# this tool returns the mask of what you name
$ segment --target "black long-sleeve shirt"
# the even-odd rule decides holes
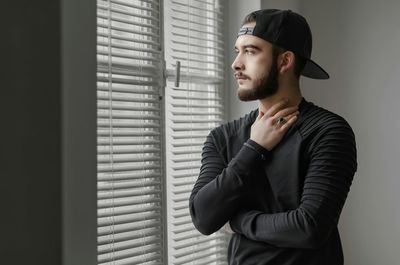
[[[207,235],[218,231],[225,223],[229,222],[234,232],[229,245],[228,254],[229,264],[302,265],[343,265],[343,256],[337,223],[357,167],[355,139],[352,129],[344,119],[303,99],[299,106],[299,118],[277,146],[271,152],[249,139],[251,127],[258,114],[258,110],[253,111],[244,117],[216,128],[210,132],[203,147],[202,162],[199,177],[193,188],[189,203],[193,223],[200,232]]]

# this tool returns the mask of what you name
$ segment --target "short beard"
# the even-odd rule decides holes
[[[262,78],[259,85],[251,89],[238,89],[238,98],[243,101],[250,101],[263,99],[273,95],[277,92],[278,88],[278,68],[276,63],[279,55],[280,49],[274,49],[272,54],[273,58],[273,63],[269,72],[267,78]]]

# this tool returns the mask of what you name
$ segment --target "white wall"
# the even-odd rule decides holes
[[[270,8],[272,9],[276,8],[277,9],[289,9],[295,12],[299,12],[300,6],[300,1],[298,0],[261,0],[261,8],[266,9]]]
[[[359,167],[341,218],[340,225],[345,255],[345,264],[352,265],[399,264],[398,254],[400,249],[400,196],[398,191],[400,184],[398,169],[400,154],[400,128],[398,104],[400,97],[399,81],[400,75],[400,18],[397,14],[400,10],[400,1],[386,1],[382,2],[369,0],[337,1],[326,1],[308,0],[302,2],[301,9],[311,25],[314,36],[314,57],[324,64],[331,74],[331,78],[328,82],[305,80],[302,84],[304,95],[315,102],[344,116],[351,123],[356,135]]]
[[[61,0],[61,23],[60,34],[62,38],[61,49],[62,88],[61,101],[62,113],[61,117],[62,137],[62,186],[62,265],[92,265],[97,264],[97,112],[96,71],[97,67],[96,54],[96,0]]]
[[[327,69],[331,76],[326,82],[304,78],[301,83],[303,94],[306,98],[345,117],[355,131],[358,151],[358,169],[347,201],[341,217],[340,226],[346,265],[374,265],[378,264],[389,265],[399,264],[398,255],[400,248],[400,195],[398,191],[400,184],[398,169],[396,164],[400,162],[400,140],[396,138],[400,133],[400,125],[397,106],[400,99],[399,79],[400,75],[400,18],[397,14],[400,10],[400,1],[390,0],[383,2],[368,0],[338,1],[326,1],[310,0],[304,1],[261,1],[261,8],[289,8],[302,14],[307,18],[313,33],[313,58]],[[236,85],[232,80],[230,101],[232,105],[230,115],[231,119],[241,116],[255,105],[235,100],[236,94],[232,92]]]

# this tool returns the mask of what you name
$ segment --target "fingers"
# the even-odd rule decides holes
[[[256,121],[260,120],[264,115],[265,114],[261,111],[260,110],[256,119]]]
[[[298,108],[297,106],[287,107],[288,102],[283,99],[268,109],[265,113],[259,111],[256,121],[252,124],[251,128],[250,139],[251,139],[267,149],[268,150],[272,150],[283,138],[283,137],[288,130],[296,121],[299,114]]]
[[[285,118],[290,115],[291,116],[295,113],[299,114],[298,113],[298,107],[296,106],[292,106],[294,107],[289,107],[281,110],[279,111],[273,116],[274,118],[285,117]]]
[[[283,124],[279,127],[279,130],[282,130],[280,131],[285,132],[297,121],[298,117],[298,112],[294,114],[293,114],[286,118],[284,118],[288,121],[287,122]]]

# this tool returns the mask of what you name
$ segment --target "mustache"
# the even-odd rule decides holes
[[[238,78],[243,79],[250,79],[250,77],[246,75],[244,75],[244,74],[240,72],[236,72],[235,74],[234,72],[234,76],[236,79],[240,79]]]

